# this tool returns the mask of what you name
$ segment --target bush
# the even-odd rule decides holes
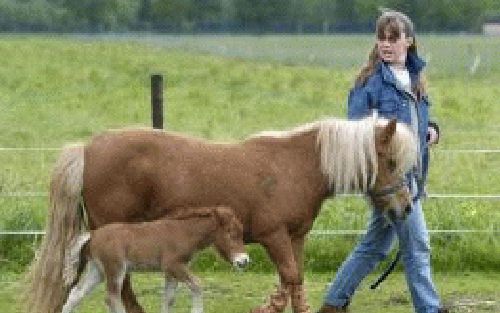
[[[5,270],[17,272],[23,271],[26,265],[30,263],[34,256],[34,251],[38,245],[39,237],[28,235],[24,236],[20,235],[5,235],[0,237],[0,271]],[[3,221],[1,229],[21,231],[22,230],[36,230],[44,228],[35,219],[35,218],[31,212],[19,211],[10,215]]]

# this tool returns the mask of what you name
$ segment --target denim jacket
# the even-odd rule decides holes
[[[418,130],[422,163],[421,166],[421,173],[412,173],[417,180],[418,190],[418,195],[422,195],[428,171],[429,162],[428,147],[426,139],[429,120],[429,108],[430,104],[427,95],[423,95],[419,101],[411,94],[405,91],[399,86],[395,77],[387,64],[380,62],[376,66],[374,73],[369,77],[364,85],[360,86],[356,86],[350,91],[348,101],[348,119],[360,119],[372,114],[372,110],[377,110],[380,116],[388,119],[395,118],[400,122],[406,123],[411,126],[411,110],[410,105],[417,104],[418,126]],[[419,75],[426,63],[415,54],[410,53],[407,55],[406,66],[410,75],[412,87],[416,84]]]

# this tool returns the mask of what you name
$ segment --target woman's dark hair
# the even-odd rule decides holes
[[[400,38],[402,33],[404,32],[407,38],[412,38],[412,42],[407,51],[417,54],[417,47],[415,37],[414,25],[410,18],[406,15],[397,11],[384,9],[376,22],[376,34],[377,38],[385,38],[387,31],[389,34],[389,39],[393,39],[395,40]],[[363,86],[367,80],[373,73],[377,64],[381,59],[378,53],[377,47],[375,44],[370,53],[367,62],[361,69],[355,80],[356,86]],[[425,94],[425,80],[423,75],[419,75],[419,80],[416,85],[414,92],[418,98]]]

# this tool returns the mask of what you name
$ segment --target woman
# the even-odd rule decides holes
[[[397,118],[399,122],[408,123],[419,137],[419,160],[413,172],[408,174],[409,183],[415,195],[411,212],[404,221],[385,216],[374,208],[366,234],[339,270],[326,295],[324,304],[319,313],[347,312],[349,302],[359,284],[390,251],[394,238],[398,238],[404,264],[407,283],[411,294],[416,313],[444,313],[449,311],[440,307],[440,301],[431,278],[429,238],[421,206],[420,199],[424,193],[424,187],[428,166],[428,147],[439,140],[439,129],[436,124],[428,121],[428,101],[421,72],[425,64],[417,55],[413,23],[406,15],[395,11],[385,11],[378,19],[376,25],[376,44],[371,52],[367,63],[361,70],[349,95],[348,106],[348,115],[350,119],[358,119],[377,111],[380,117]]]

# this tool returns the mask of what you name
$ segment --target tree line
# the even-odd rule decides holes
[[[67,32],[106,32],[145,31],[187,33],[219,32],[244,33],[263,33],[267,32],[290,33],[369,32],[373,31],[374,22],[379,13],[380,6],[399,10],[409,15],[417,26],[418,31],[455,32],[478,32],[485,21],[500,18],[500,1],[496,0],[350,0],[0,0],[0,31],[44,31]]]

